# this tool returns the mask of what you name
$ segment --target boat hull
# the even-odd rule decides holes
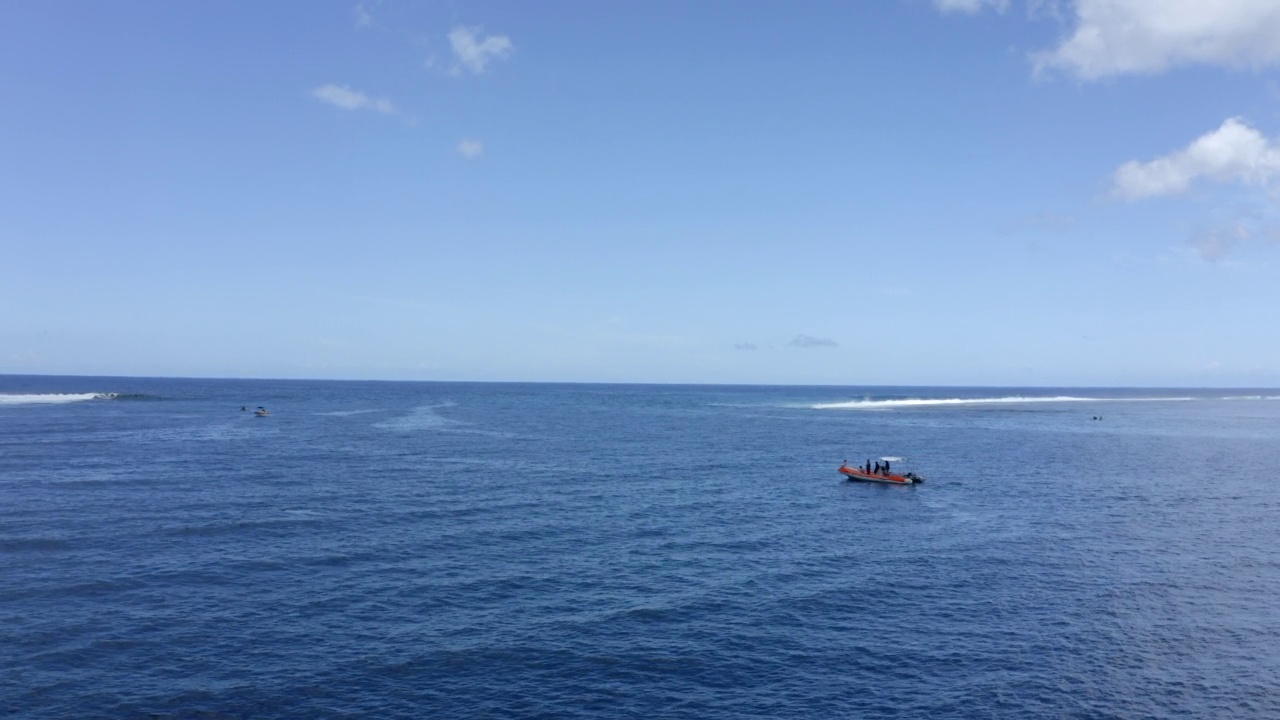
[[[867,473],[863,468],[852,468],[845,466],[838,470],[851,481],[872,482],[885,484],[912,485],[921,482],[919,478],[889,473]]]

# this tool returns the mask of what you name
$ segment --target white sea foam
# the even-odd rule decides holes
[[[98,399],[112,399],[116,398],[116,393],[50,393],[46,394],[0,394],[0,405],[49,404],[55,404],[80,402]]]
[[[1049,403],[1072,402],[1171,401],[1189,401],[1195,399],[1190,397],[1107,398],[1066,396],[1039,397],[1035,396],[1010,396],[1006,397],[972,398],[916,398],[876,400],[866,399],[832,403],[822,403],[809,406],[814,409],[884,409],[910,407],[968,405]]]
[[[419,430],[436,429],[460,423],[458,421],[446,418],[437,413],[437,409],[456,406],[453,402],[448,401],[439,404],[418,406],[405,415],[374,424],[376,428],[403,432]]]

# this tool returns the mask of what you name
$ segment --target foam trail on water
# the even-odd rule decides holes
[[[832,403],[822,403],[809,406],[813,409],[877,409],[911,407],[960,405],[1011,404],[1068,402],[1109,402],[1132,401],[1189,401],[1195,399],[1190,397],[1109,398],[1098,398],[1067,396],[1039,397],[1010,396],[1008,397],[976,398],[917,398],[874,400],[867,399]]]
[[[98,399],[116,399],[116,393],[49,393],[47,394],[0,394],[0,405],[41,404],[54,404],[80,402]]]

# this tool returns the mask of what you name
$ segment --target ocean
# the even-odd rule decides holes
[[[0,716],[22,718],[1276,718],[1280,711],[1280,390],[666,386],[158,379],[0,376]],[[927,482],[908,487],[845,482],[838,466],[897,455]]]

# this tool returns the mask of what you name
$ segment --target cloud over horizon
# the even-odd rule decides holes
[[[491,60],[507,58],[514,47],[509,37],[502,35],[492,35],[480,38],[481,28],[458,26],[452,29],[448,35],[451,48],[457,61],[451,72],[455,75],[462,75],[464,70],[475,75],[483,74]]]
[[[789,342],[787,346],[801,348],[831,348],[838,347],[838,342],[828,338],[816,337],[803,334],[799,334]]]
[[[389,115],[397,113],[395,107],[389,100],[371,98],[360,92],[353,90],[346,86],[340,86],[333,84],[327,84],[316,88],[311,91],[311,96],[321,101],[344,110],[352,111],[366,109]]]

